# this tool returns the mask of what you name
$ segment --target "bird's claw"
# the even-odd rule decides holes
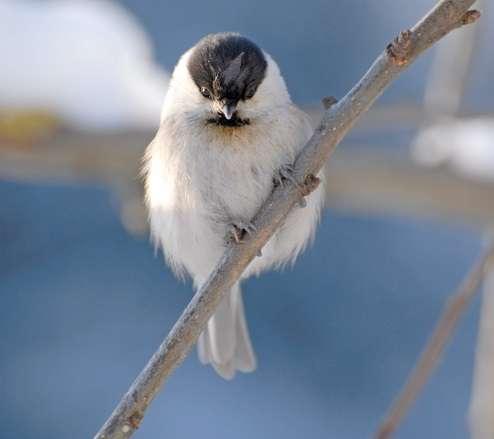
[[[301,185],[294,176],[294,166],[290,164],[285,164],[280,167],[276,173],[274,177],[274,182],[275,186],[283,186],[286,181],[290,181],[294,185],[300,189]],[[302,208],[306,207],[307,204],[305,199],[301,198],[298,205]]]
[[[286,181],[290,181],[293,184],[297,186],[299,185],[293,174],[294,174],[294,169],[293,165],[289,164],[286,164],[281,166],[275,174],[274,178],[274,182],[276,186],[283,186]]]
[[[227,241],[231,242],[232,241],[238,244],[242,242],[245,237],[245,235],[249,235],[256,232],[257,229],[252,222],[239,221],[235,221],[231,223],[228,229]]]

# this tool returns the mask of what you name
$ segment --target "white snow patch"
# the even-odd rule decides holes
[[[161,107],[168,82],[168,74],[154,62],[149,38],[144,30],[129,13],[116,3],[106,0],[54,0],[50,1],[0,0],[0,52],[2,56],[2,68],[0,72],[0,107],[27,108],[41,108],[55,113],[72,125],[87,129],[110,129],[157,126]]]
[[[412,146],[413,157],[419,162],[429,166],[446,165],[450,166],[457,171],[471,178],[487,180],[494,180],[494,119],[486,118],[473,118],[469,119],[450,119],[425,128],[419,133]]]

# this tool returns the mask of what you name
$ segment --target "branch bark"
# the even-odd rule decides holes
[[[464,280],[458,290],[449,300],[446,305],[437,325],[417,363],[410,375],[403,389],[389,410],[376,435],[376,439],[385,439],[390,438],[399,425],[427,381],[430,375],[435,368],[447,343],[451,337],[459,319],[478,290],[480,285],[494,264],[494,245],[492,245]]]
[[[299,184],[280,186],[275,189],[252,220],[258,232],[247,237],[243,243],[230,245],[207,281],[195,295],[168,335],[122,399],[110,417],[96,435],[94,439],[128,439],[138,427],[147,408],[173,370],[181,363],[196,341],[200,333],[223,297],[281,224],[291,209],[317,186],[315,177],[321,169],[338,144],[362,114],[366,112],[389,84],[424,51],[454,29],[475,20],[479,14],[475,11],[468,11],[475,0],[442,0],[420,21],[410,30],[401,33],[377,59],[365,75],[345,97],[326,111],[320,124],[294,164],[294,176]]]

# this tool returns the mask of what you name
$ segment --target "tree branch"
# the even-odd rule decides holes
[[[379,152],[376,147],[367,152],[339,151],[326,167],[326,205],[331,209],[347,210],[357,214],[404,215],[467,224],[481,229],[490,228],[494,225],[494,182],[462,175],[447,166],[427,167],[389,151]]]
[[[442,0],[412,29],[401,34],[377,59],[366,74],[344,98],[327,110],[320,125],[294,163],[294,175],[299,185],[277,186],[253,219],[258,232],[247,237],[242,244],[231,244],[206,282],[195,295],[168,335],[95,437],[97,439],[128,439],[138,427],[147,408],[173,370],[181,363],[196,341],[199,335],[223,297],[281,224],[292,208],[317,186],[315,177],[338,144],[359,118],[373,103],[390,83],[420,54],[452,30],[464,24],[472,14],[468,10],[475,0]]]
[[[376,435],[376,439],[389,439],[396,429],[425,384],[428,378],[436,366],[447,343],[451,337],[458,321],[477,291],[488,272],[492,269],[494,262],[494,246],[493,244],[464,280],[458,290],[448,301],[436,327],[417,363],[410,375],[403,389],[389,410]]]

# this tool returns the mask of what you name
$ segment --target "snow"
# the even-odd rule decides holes
[[[419,162],[429,166],[446,165],[465,176],[479,180],[494,180],[494,120],[486,117],[465,119],[448,119],[425,128],[419,133],[412,146],[413,157]]]
[[[39,2],[23,0],[0,0],[0,49],[3,59],[3,67],[0,73],[0,107],[15,108],[41,108],[54,113],[71,125],[90,130],[148,127],[156,126],[159,122],[160,109],[168,81],[168,74],[154,62],[150,39],[144,30],[129,13],[115,2],[93,0],[51,1]]]

